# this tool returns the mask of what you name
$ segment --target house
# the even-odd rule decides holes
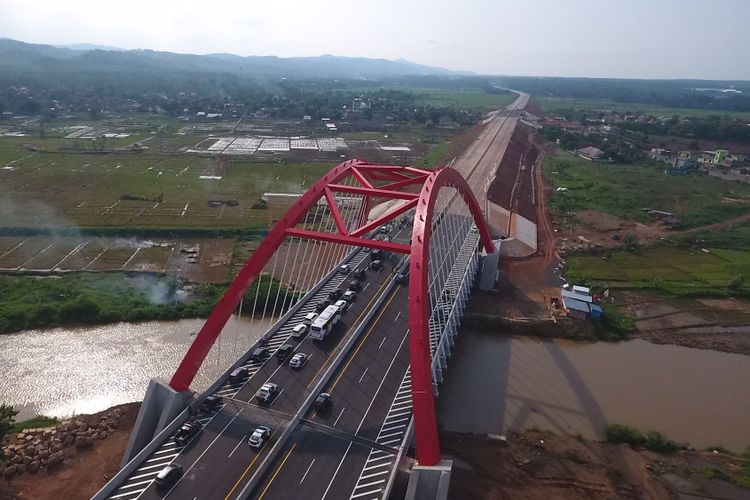
[[[600,149],[593,146],[589,146],[582,148],[578,149],[574,152],[579,156],[592,161],[600,159],[604,155],[604,151]]]

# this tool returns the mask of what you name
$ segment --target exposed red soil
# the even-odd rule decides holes
[[[90,448],[81,450],[71,449],[63,464],[52,471],[33,474],[26,473],[9,481],[0,480],[0,498],[11,500],[18,499],[51,500],[88,500],[117,472],[141,403],[131,403],[118,406],[122,411],[119,427],[105,439],[98,441]]]

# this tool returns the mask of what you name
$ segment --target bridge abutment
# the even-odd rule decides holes
[[[121,464],[122,468],[135,456],[178,415],[186,409],[193,397],[193,393],[189,391],[178,392],[171,388],[167,382],[156,378],[151,380],[142,403]]]
[[[405,497],[405,500],[443,500],[447,499],[448,495],[453,460],[441,460],[436,466],[428,466],[414,465],[411,471]]]

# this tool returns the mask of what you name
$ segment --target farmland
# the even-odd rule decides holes
[[[565,189],[553,196],[550,203],[558,218],[586,209],[596,210],[619,217],[641,221],[649,220],[647,215],[642,209],[646,207],[671,212],[678,215],[684,228],[706,225],[750,213],[750,185],[725,181],[699,173],[682,176],[664,175],[663,167],[655,165],[638,165],[598,164],[567,154],[547,157],[544,162],[544,174],[553,187]]]
[[[686,116],[705,117],[713,115],[729,115],[745,119],[750,118],[750,112],[736,111],[722,111],[706,109],[688,108],[678,108],[659,106],[653,104],[620,102],[608,99],[586,98],[571,98],[544,96],[533,96],[534,101],[541,107],[544,112],[552,114],[573,109],[594,111],[622,113],[644,113],[656,116]]]

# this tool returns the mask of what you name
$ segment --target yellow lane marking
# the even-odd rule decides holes
[[[224,500],[228,500],[233,493],[250,470],[254,464],[262,454],[260,451],[253,459],[240,477],[226,496]]]
[[[340,373],[331,387],[329,392],[332,392],[346,371],[366,340],[377,325],[380,319],[386,310],[388,306],[395,296],[398,289],[398,287],[393,289],[391,296],[384,306],[382,307],[381,311],[366,334],[361,341],[354,353],[350,356],[348,361],[343,369]]]
[[[280,471],[283,467],[287,461],[289,457],[296,447],[298,443],[295,443],[289,451],[273,475],[271,479],[262,492],[257,500],[261,500],[277,476]]]
[[[390,278],[394,273],[393,269],[386,280],[381,285],[377,291],[366,305],[364,309],[352,324],[352,329],[356,326],[361,318],[369,311],[370,307],[377,298],[379,297],[382,290],[390,282]],[[330,358],[336,351],[341,342],[348,336],[343,335],[342,336],[334,347],[325,358],[322,365],[316,372],[307,384],[307,388],[309,388],[319,374],[327,365],[327,363]]]

